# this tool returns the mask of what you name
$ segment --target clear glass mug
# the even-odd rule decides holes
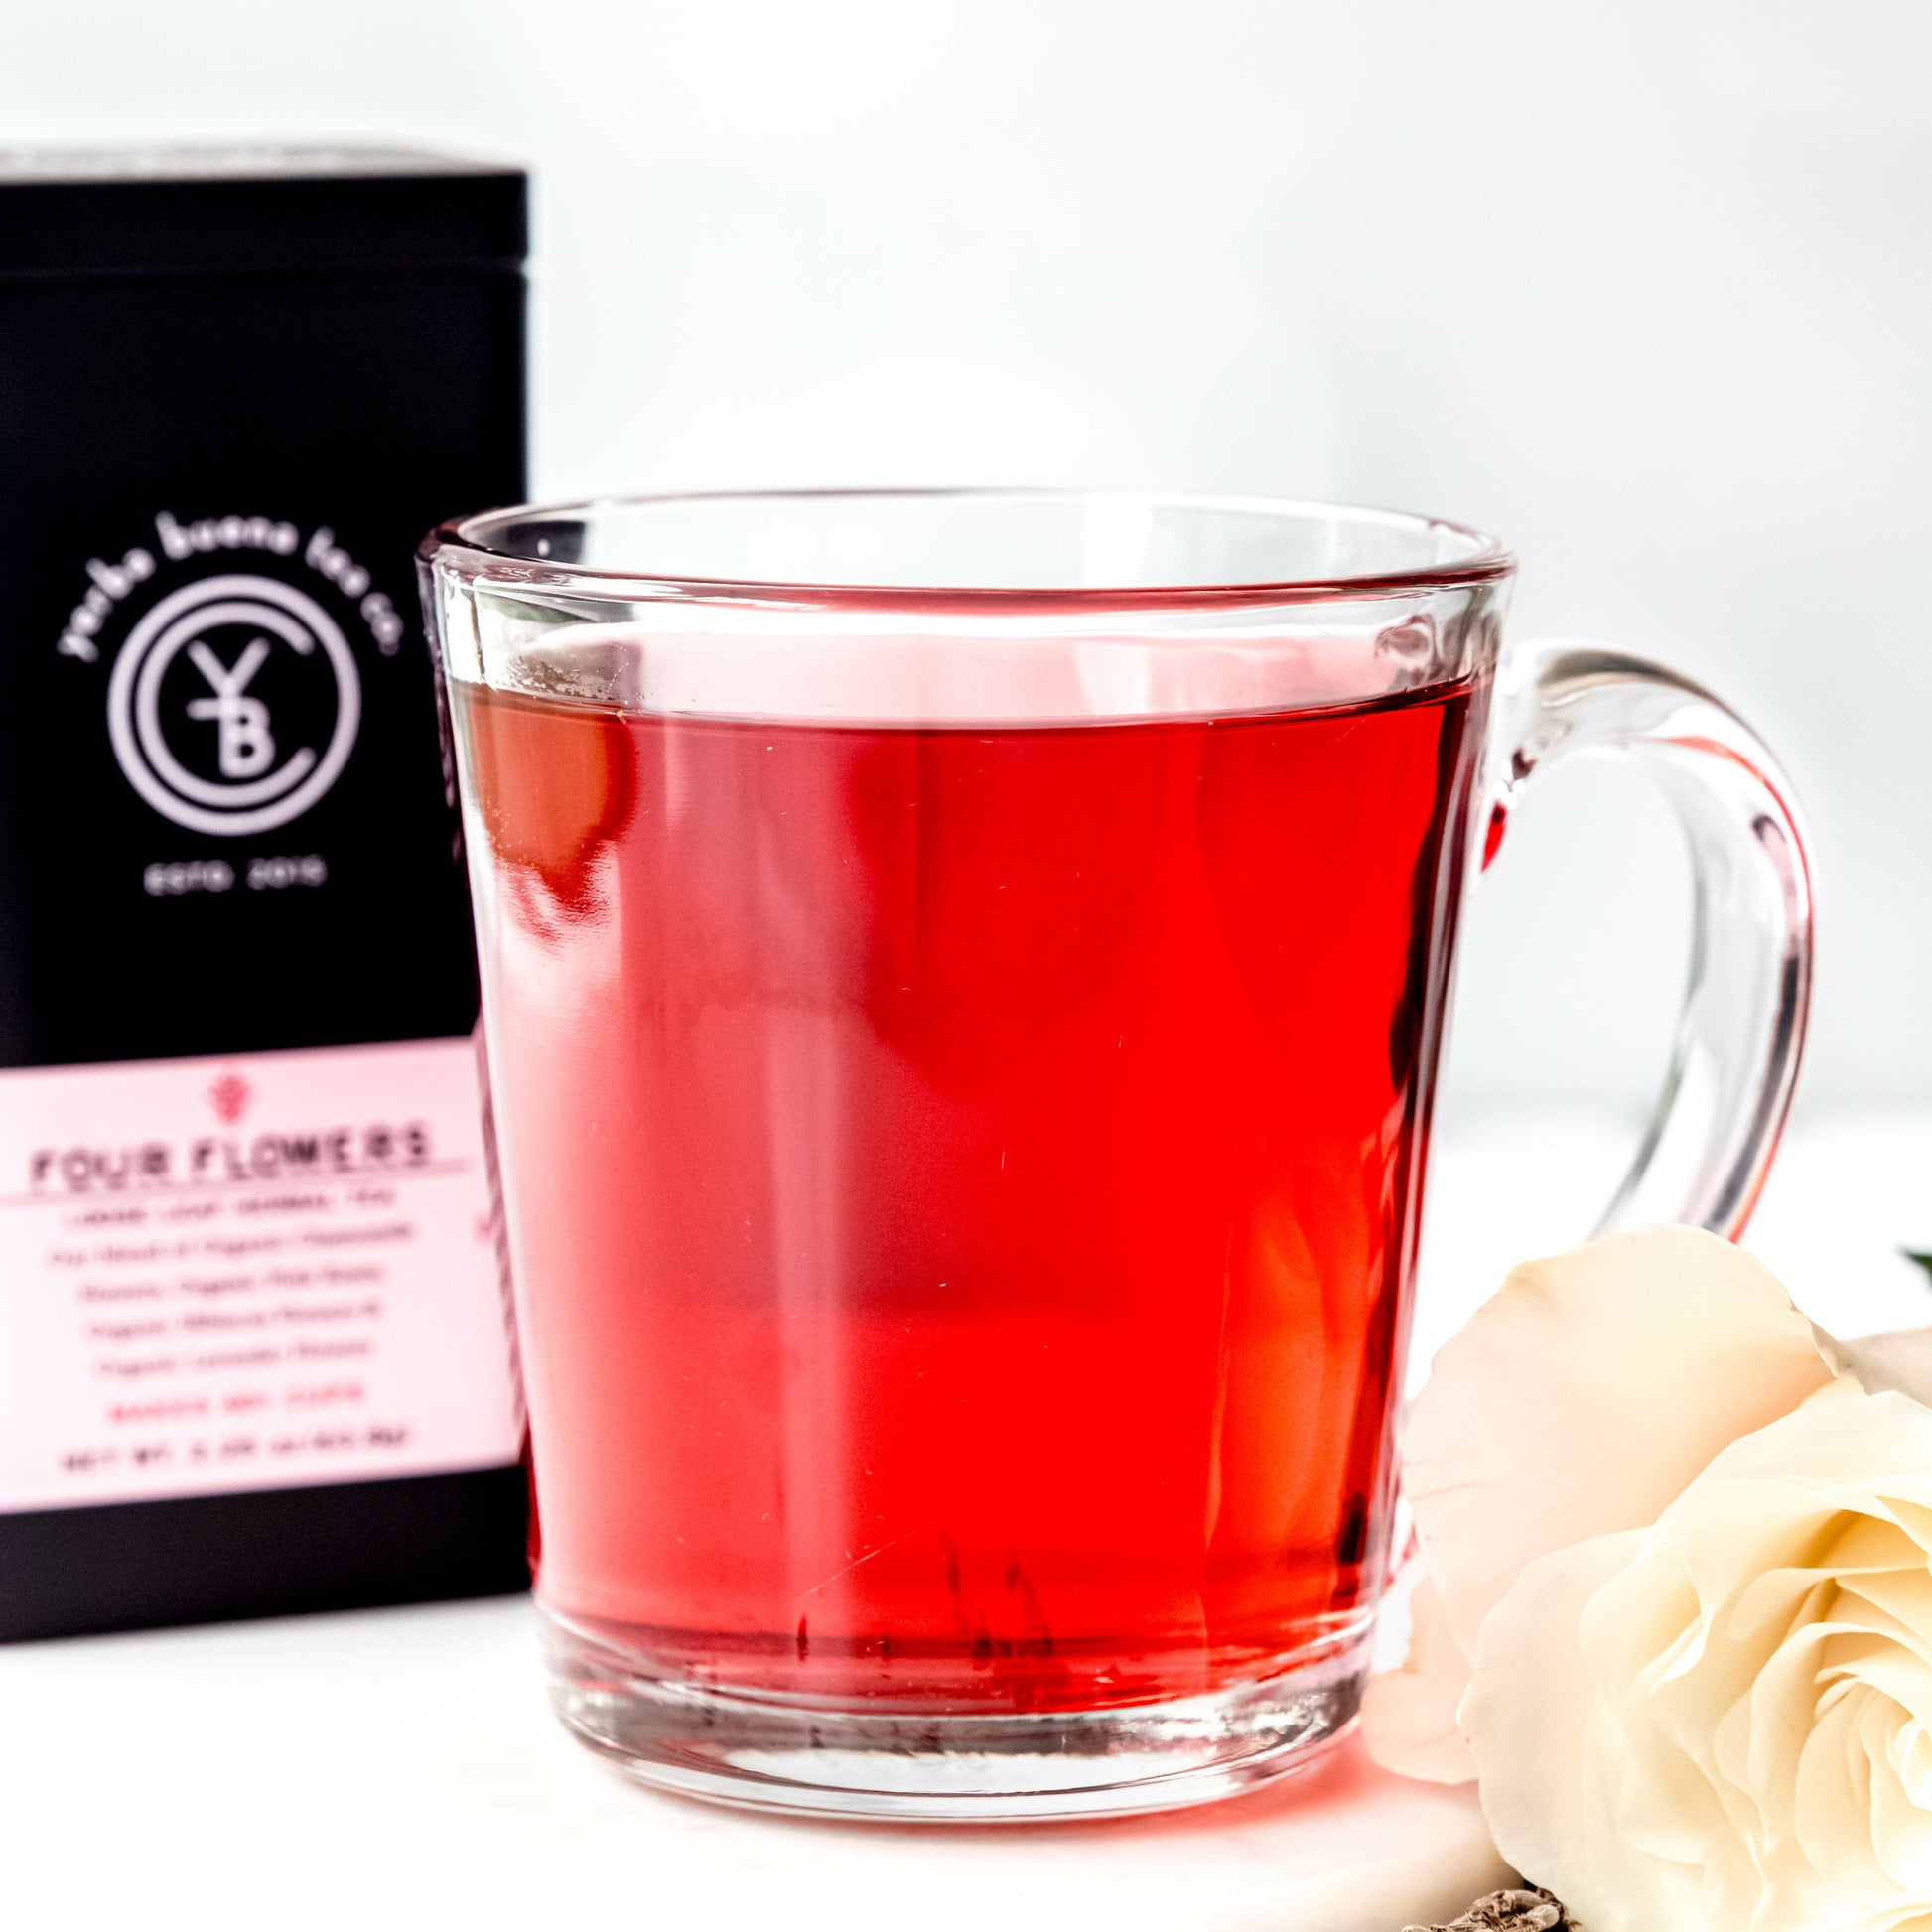
[[[1677,805],[1696,864],[1691,984],[1663,1103],[1605,1225],[1678,1218],[1736,1233],[1771,1161],[1802,1050],[1811,965],[1808,867],[1787,784],[1761,742],[1714,697],[1666,668],[1591,645],[1497,651],[1512,560],[1497,541],[1444,522],[1347,508],[1123,495],[909,492],[687,497],[495,512],[444,526],[422,552],[464,805],[540,1527],[536,1585],[557,1710],[576,1734],[646,1781],[744,1805],[907,1819],[1039,1819],[1181,1806],[1293,1768],[1351,1720],[1390,1551],[1395,1414],[1459,899],[1524,786],[1559,758],[1610,750],[1638,760]]]

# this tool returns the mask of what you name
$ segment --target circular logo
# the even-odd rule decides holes
[[[237,574],[202,579],[165,597],[132,628],[115,661],[108,689],[108,730],[115,757],[129,782],[147,803],[177,824],[207,835],[235,837],[261,833],[297,818],[327,794],[350,756],[360,720],[360,684],[352,654],[339,626],[313,599],[276,579]]]

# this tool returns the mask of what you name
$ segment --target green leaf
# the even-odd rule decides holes
[[[1928,1278],[1932,1278],[1932,1252],[1901,1249],[1900,1253],[1927,1273]]]

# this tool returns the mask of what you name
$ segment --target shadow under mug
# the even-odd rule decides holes
[[[1616,751],[1651,772],[1680,813],[1695,863],[1695,957],[1665,1098],[1604,1226],[1677,1218],[1734,1235],[1752,1207],[1785,1116],[1806,1027],[1811,919],[1806,856],[1786,783],[1762,744],[1717,699],[1669,669],[1593,645],[1497,651],[1513,559],[1491,538],[1427,518],[1293,503],[1029,492],[838,492],[650,499],[490,513],[444,526],[422,551],[464,808],[539,1518],[537,1588],[557,1709],[576,1734],[646,1781],[746,1806],[915,1819],[1035,1819],[1166,1808],[1240,1790],[1299,1764],[1354,1715],[1392,1535],[1395,1414],[1459,899],[1525,785],[1559,758]]]

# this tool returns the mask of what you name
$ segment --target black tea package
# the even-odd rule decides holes
[[[0,1638],[514,1589],[523,1584],[522,1419],[505,1319],[480,1102],[473,937],[412,573],[415,542],[440,518],[523,497],[525,180],[520,171],[404,152],[274,150],[0,156]]]

